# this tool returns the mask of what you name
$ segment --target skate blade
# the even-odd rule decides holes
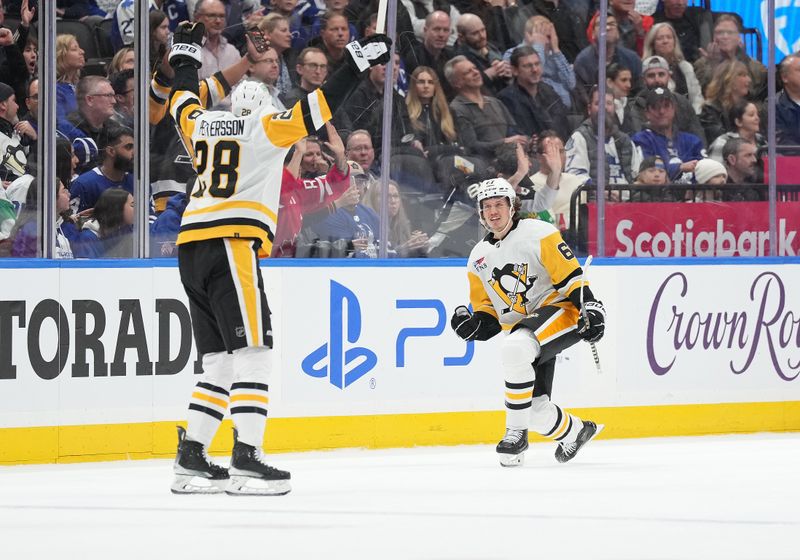
[[[524,465],[524,453],[515,454],[509,454],[499,453],[498,455],[501,466],[506,467],[516,467]]]
[[[243,496],[247,495],[254,496],[279,496],[287,494],[291,491],[291,485],[289,480],[268,480],[260,478],[247,476],[231,476],[230,481],[225,491],[228,495],[235,496]]]
[[[176,474],[173,482],[171,486],[171,492],[175,494],[219,494],[224,492],[228,483],[227,479],[214,480],[194,475],[188,475]]]

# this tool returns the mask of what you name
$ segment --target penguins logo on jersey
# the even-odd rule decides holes
[[[525,294],[532,288],[537,278],[536,276],[528,277],[528,264],[524,263],[516,264],[508,263],[501,269],[495,268],[492,272],[492,277],[488,283],[506,304],[506,308],[502,310],[503,314],[513,311],[523,315],[526,315],[526,305],[529,301]]]

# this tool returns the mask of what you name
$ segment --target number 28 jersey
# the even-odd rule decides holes
[[[502,240],[496,241],[490,233],[472,249],[467,265],[470,290],[470,302],[474,311],[483,311],[497,317],[504,331],[509,329],[540,307],[565,301],[572,291],[588,283],[583,280],[582,270],[577,260],[557,229],[549,223],[534,219],[521,219]]]
[[[315,90],[288,110],[280,113],[259,113],[238,117],[227,111],[206,111],[193,91],[175,91],[171,97],[170,112],[180,129],[186,145],[191,149],[198,178],[183,216],[177,245],[215,238],[248,238],[261,240],[260,256],[270,255],[277,224],[284,160],[289,149],[295,142],[316,130],[332,117],[323,91]]]

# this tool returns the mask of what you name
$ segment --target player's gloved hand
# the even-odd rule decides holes
[[[176,69],[187,64],[199,69],[202,65],[202,55],[201,51],[203,38],[205,33],[205,27],[203,23],[194,23],[186,21],[179,24],[176,29],[173,35],[173,44],[170,51],[169,58],[169,62],[172,67]]]
[[[389,53],[392,41],[389,37],[383,34],[376,34],[369,37],[355,41],[353,41],[346,45],[345,49],[348,62],[358,74],[373,66],[387,63],[389,60]]]
[[[474,340],[480,328],[481,323],[480,319],[473,314],[466,306],[461,305],[456,308],[451,319],[451,327],[459,337],[467,341]]]
[[[583,309],[577,324],[577,334],[583,339],[591,343],[596,342],[603,338],[606,313],[601,301],[588,301],[583,303]]]

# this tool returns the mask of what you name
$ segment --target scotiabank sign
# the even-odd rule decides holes
[[[770,252],[768,203],[764,202],[688,203],[607,203],[605,207],[606,225],[606,255],[619,257],[766,256]],[[777,206],[777,256],[791,256],[800,254],[800,202],[779,202]],[[589,253],[596,253],[597,223],[595,219],[596,203],[589,203]]]

